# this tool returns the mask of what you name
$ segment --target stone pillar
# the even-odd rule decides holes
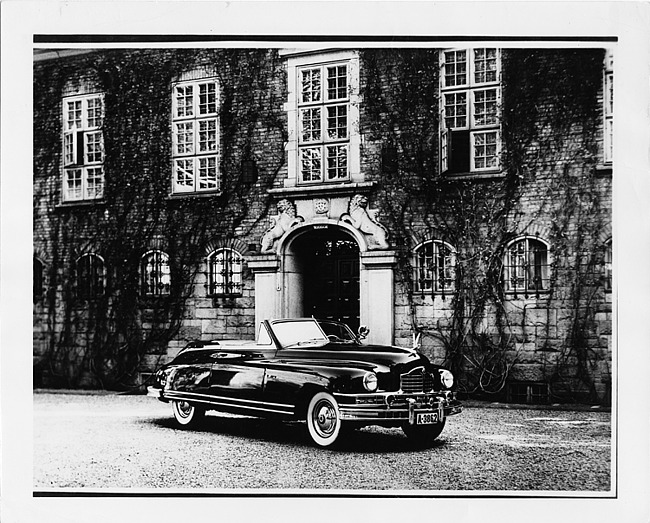
[[[360,276],[360,322],[370,328],[370,333],[367,339],[368,343],[391,345],[394,341],[394,270],[397,260],[395,251],[367,251],[361,253]]]
[[[278,318],[280,315],[280,295],[278,275],[278,270],[280,265],[278,256],[275,254],[264,254],[246,258],[249,269],[253,272],[255,279],[255,321],[257,330],[261,321],[268,319]]]

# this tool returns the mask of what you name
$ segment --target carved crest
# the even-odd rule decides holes
[[[313,200],[313,206],[315,214],[320,215],[327,215],[330,209],[330,205],[329,201],[325,198],[317,198]]]

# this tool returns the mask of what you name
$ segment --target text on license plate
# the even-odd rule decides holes
[[[430,413],[418,413],[416,417],[416,425],[429,424],[436,424],[439,420],[437,411]]]

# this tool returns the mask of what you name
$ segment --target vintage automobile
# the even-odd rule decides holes
[[[357,336],[345,324],[334,321],[303,318],[266,320],[260,324],[257,341],[195,341],[190,343],[170,362],[156,372],[154,385],[148,388],[148,394],[164,402],[170,402],[175,420],[180,427],[191,427],[201,420],[207,409],[261,417],[277,416],[281,418],[306,421],[310,436],[317,445],[324,447],[333,445],[345,431],[366,426],[401,427],[406,435],[420,445],[431,443],[442,431],[448,416],[461,412],[462,407],[453,390],[454,380],[451,372],[433,364],[414,349],[377,345],[364,345],[361,340],[370,332],[362,325]]]

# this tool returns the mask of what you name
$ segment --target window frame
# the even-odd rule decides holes
[[[606,49],[605,56],[605,62],[603,70],[603,163],[608,166],[613,165],[614,153],[614,64],[613,66],[614,59],[612,49]]]
[[[139,269],[140,277],[140,291],[141,295],[149,298],[166,297],[171,295],[171,283],[172,277],[171,272],[171,263],[170,256],[165,252],[159,249],[152,249],[147,251],[141,256]],[[147,292],[151,285],[147,282],[145,266],[149,257],[153,257],[155,263],[153,264],[156,270],[157,275],[153,275],[156,279],[153,286],[154,292]],[[168,269],[166,273],[162,269],[161,261],[165,260]],[[169,278],[167,283],[161,283],[165,275]],[[157,290],[162,286],[166,287],[166,291]]]
[[[503,269],[502,274],[504,291],[516,299],[520,295],[528,299],[531,295],[538,297],[542,294],[548,293],[552,274],[552,263],[549,244],[541,238],[534,236],[523,236],[515,239],[507,244],[503,260]],[[513,247],[524,243],[524,252],[514,254],[526,260],[522,265],[512,261]],[[542,253],[545,258],[538,264],[535,258],[536,252],[529,247],[533,242],[543,247]],[[531,282],[535,282],[538,277],[542,284],[541,287],[531,286]],[[517,286],[512,285],[512,280],[523,280],[523,285]],[[513,269],[523,272],[523,276],[518,275],[512,276]],[[530,271],[531,267],[533,269],[532,278]],[[531,254],[533,257],[531,265]]]
[[[62,104],[62,202],[69,203],[100,200],[104,197],[105,179],[104,165],[105,155],[103,128],[105,116],[105,97],[103,92],[95,92],[77,95],[63,96]],[[79,104],[78,108],[70,108],[70,104]]]
[[[104,295],[106,287],[106,270],[105,261],[103,257],[93,252],[81,254],[75,261],[75,294],[77,299],[88,300],[92,300]],[[89,260],[89,269],[87,274],[82,272],[81,265],[86,259]],[[90,278],[88,281],[80,281],[83,276]]]
[[[172,144],[172,170],[171,191],[173,195],[213,193],[220,193],[222,189],[221,158],[221,119],[220,115],[221,93],[220,83],[217,76],[213,74],[193,78],[193,74],[187,73],[172,84],[172,107],[171,122]],[[179,89],[184,89],[185,93],[182,98],[186,101],[191,95],[191,104],[180,105]],[[201,86],[206,86],[206,103],[201,102]],[[214,110],[201,111],[201,105],[214,106]],[[203,143],[208,144],[204,150],[200,150]],[[209,92],[209,85],[214,87],[213,93]],[[201,130],[201,124],[206,124],[206,129]],[[201,171],[206,171],[205,175],[201,177]],[[187,94],[190,87],[191,94]],[[215,98],[210,98],[211,93]]]
[[[221,247],[212,251],[206,258],[208,277],[208,295],[216,297],[225,296],[241,296],[243,293],[243,276],[244,262],[242,254],[235,249],[227,247]],[[215,271],[217,264],[215,260],[222,253],[227,256],[222,263],[224,269],[220,272],[224,279],[224,283],[218,283]],[[217,292],[216,289],[219,286],[223,287],[224,292]],[[233,282],[232,277],[238,276],[238,282]],[[233,270],[234,263],[238,270]],[[232,290],[234,286],[237,290]],[[230,267],[229,271],[226,270]]]
[[[360,61],[359,50],[341,49],[312,48],[307,50],[297,49],[282,49],[279,54],[286,59],[288,93],[284,108],[287,116],[288,138],[286,146],[287,156],[287,176],[283,184],[284,188],[304,188],[308,190],[316,185],[325,188],[348,183],[364,183],[365,176],[361,169],[361,138],[359,121],[361,97],[360,90]],[[319,126],[322,141],[304,142],[300,136],[302,117],[300,109],[307,108],[312,102],[302,99],[301,71],[333,66],[347,64],[347,96],[329,100],[326,105],[347,104],[347,139],[332,137],[331,141],[326,142],[323,134],[326,130],[327,111],[323,110]],[[303,171],[307,173],[311,170],[303,167],[303,154],[307,162],[310,157],[315,158],[312,174],[315,170],[319,176],[303,176]],[[331,147],[332,178],[328,178],[327,167],[327,152],[325,147]],[[325,83],[321,84],[320,92],[327,86],[327,75],[325,72]],[[313,101],[312,108],[321,103],[323,99]],[[341,173],[345,162],[345,174]],[[312,155],[308,154],[312,147]]]
[[[422,294],[439,295],[443,296],[452,294],[456,292],[456,278],[457,252],[455,248],[450,244],[441,240],[434,239],[424,241],[415,247],[413,251],[412,275],[413,281],[413,292]],[[429,260],[430,267],[424,269],[426,275],[424,278],[420,277],[423,270],[421,252],[431,246],[431,255],[429,258],[428,253],[424,253],[424,261]],[[439,261],[442,253],[444,261],[443,274],[446,274],[449,270],[451,275],[443,277],[443,281],[448,281],[449,285],[440,285],[440,268]],[[448,256],[450,259],[450,263],[445,262]],[[441,249],[445,249],[447,252],[441,253]]]
[[[613,289],[613,244],[612,237],[605,242],[604,261],[604,281],[605,291],[608,293],[612,293]]]
[[[441,174],[454,175],[480,175],[502,173],[502,118],[501,49],[494,47],[462,48],[442,49],[439,56],[440,64],[439,97],[440,114],[439,123],[440,157],[439,166]],[[459,83],[458,72],[454,73],[454,85],[447,85],[447,55],[453,53],[456,58],[458,53],[465,51],[465,60],[464,81]],[[476,79],[476,75],[482,73],[477,68],[476,50],[494,50],[494,69],[486,68],[487,73],[493,72],[495,77],[480,81]],[[486,145],[479,143],[479,137],[494,133],[494,138],[490,143],[491,154],[477,156],[480,149]],[[494,92],[493,96],[482,101],[478,99],[478,94]],[[486,117],[494,121],[482,122],[479,120]],[[478,165],[480,159],[484,159],[485,165]],[[464,101],[458,101],[459,96],[464,97]],[[448,128],[449,122],[455,125]],[[480,111],[480,106],[486,110]],[[458,60],[451,63],[458,64]]]
[[[350,181],[349,161],[351,74],[349,61],[344,60],[299,66],[296,71],[297,89],[297,121],[298,163],[298,181],[299,185],[337,183]],[[334,80],[336,81],[343,76],[336,74],[341,67],[345,67],[345,96],[338,96],[341,87],[337,84],[333,89],[338,92],[334,97],[330,97],[329,70],[335,70]],[[307,91],[303,90],[303,73],[310,73],[312,81],[318,71],[319,81],[318,91],[313,89]],[[315,173],[314,165],[318,159],[318,175],[306,177],[303,160],[308,158],[302,154],[310,152],[311,173]],[[329,172],[332,168],[336,174],[341,171],[339,154],[344,151],[345,159],[344,174],[330,177]],[[305,127],[305,121],[313,122],[318,120],[318,128],[312,125]],[[342,126],[339,122],[344,119],[345,136],[340,137]],[[318,115],[318,118],[305,119],[304,114]],[[310,99],[305,100],[303,94],[310,93]],[[317,138],[309,139],[304,137],[317,134]],[[344,117],[339,111],[345,107]],[[317,99],[313,96],[318,93]],[[315,157],[314,152],[318,153]]]

